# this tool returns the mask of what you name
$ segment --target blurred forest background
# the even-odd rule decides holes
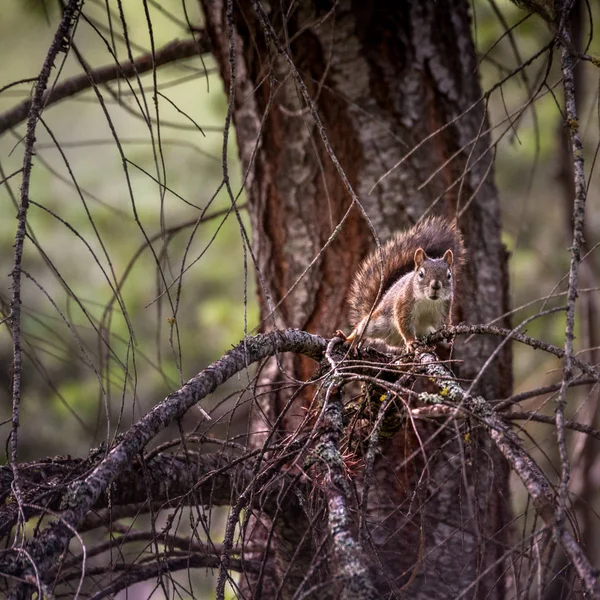
[[[53,133],[54,140],[43,125],[38,130],[31,198],[48,210],[33,206],[28,226],[37,243],[27,243],[25,268],[62,310],[85,346],[85,354],[47,297],[32,280],[25,283],[24,302],[27,367],[22,435],[20,440],[23,459],[58,453],[79,455],[107,437],[105,410],[111,412],[113,434],[117,417],[123,412],[123,428],[146,412],[172,390],[239,341],[244,334],[244,295],[243,252],[236,218],[222,213],[230,205],[226,192],[218,189],[222,178],[223,123],[227,106],[222,82],[209,55],[158,69],[160,140],[151,137],[128,82],[112,83],[116,97],[104,101],[127,161],[127,174],[103,112],[92,90],[49,108],[43,119]],[[5,57],[0,87],[38,72],[55,30],[57,3],[8,2],[0,26],[0,54]],[[86,2],[85,13],[90,21],[81,20],[76,35],[78,47],[92,69],[127,57],[123,42],[116,37],[114,49],[105,43],[110,37],[105,2]],[[156,47],[187,36],[188,23],[201,24],[197,2],[187,2],[185,15],[180,2],[149,2]],[[16,221],[14,198],[20,187],[10,180],[0,189],[2,273],[10,273]],[[140,1],[123,2],[130,41],[137,55],[149,52],[148,28]],[[0,141],[2,178],[20,168],[22,128],[6,133]],[[182,230],[153,241],[155,250],[170,276],[172,303],[163,296],[164,284],[157,280],[155,256],[148,249],[136,217],[148,238],[183,224]],[[7,378],[12,355],[10,335],[4,327],[1,335],[2,411],[5,419],[10,413]],[[0,94],[0,112],[12,107],[29,94],[29,83]],[[235,138],[230,136],[229,156],[233,189],[242,190]],[[253,277],[248,277],[248,328],[258,324]],[[128,323],[118,305],[108,305],[113,295],[106,278],[120,282]],[[63,66],[62,78],[82,72],[72,55]],[[3,313],[10,300],[9,279],[2,278]],[[152,73],[140,77],[151,105]],[[176,284],[185,258],[185,270],[179,291]],[[98,347],[98,329],[104,330],[104,347]],[[111,13],[112,25],[118,28],[118,13]],[[197,218],[218,215],[197,226]]]
[[[37,130],[27,241],[25,245],[23,294],[25,367],[20,436],[20,459],[27,460],[56,454],[85,456],[90,448],[114,436],[259,325],[254,270],[243,248],[239,224],[221,183],[224,122],[227,106],[222,80],[209,53],[157,69],[158,98],[154,107],[152,71],[132,80],[109,83],[113,94],[104,93],[104,102],[124,154],[116,146],[104,112],[92,89],[46,108]],[[546,61],[534,60],[522,73],[512,77],[490,95],[488,105],[494,141],[495,175],[501,198],[505,244],[510,253],[511,293],[515,324],[539,311],[549,295],[565,292],[572,236],[570,188],[565,188],[565,148],[559,61],[552,64],[539,98],[521,113],[546,73]],[[0,114],[29,96],[32,83],[3,88],[16,81],[37,76],[57,26],[57,2],[4,0],[0,22]],[[552,39],[547,27],[538,17],[527,15],[508,1],[478,0],[472,1],[473,35],[479,55],[482,89],[488,90]],[[22,166],[23,123],[0,136],[0,319],[8,316],[19,176],[8,178]],[[595,165],[599,139],[599,70],[590,63],[578,65],[579,110],[589,186],[586,233],[589,249],[598,242],[600,230],[600,176]],[[75,37],[77,48],[92,69],[127,58],[119,16],[113,3],[108,14],[104,0],[87,0]],[[155,47],[189,36],[189,26],[203,26],[197,1],[147,0]],[[515,344],[514,364],[515,392],[557,381],[558,360]],[[205,408],[219,407],[210,433],[244,434],[245,410],[232,411],[236,381],[224,385]],[[9,436],[11,407],[9,386],[12,351],[10,330],[6,322],[0,330],[0,418],[4,440]],[[149,52],[151,45],[142,1],[122,0],[134,57]],[[580,295],[577,348],[589,348],[599,343],[589,339],[599,292],[595,290]],[[562,347],[564,338],[564,316],[560,313],[526,325],[527,333]],[[573,389],[567,415],[599,426],[597,399]],[[528,424],[540,444],[530,450],[548,469],[556,457],[554,429]],[[235,136],[231,135],[226,149],[232,186],[249,236]],[[590,37],[588,9],[600,24],[598,3],[590,8],[581,3],[579,10],[581,46],[591,55],[600,56],[600,36]],[[597,460],[586,494],[599,512],[600,464]],[[62,79],[82,72],[72,52],[60,67]],[[145,89],[145,108],[155,123],[152,136],[141,114],[139,85]],[[597,251],[585,259],[591,265],[586,287],[592,287],[599,263]],[[574,465],[584,445],[575,434],[570,438]],[[120,285],[123,305],[114,302],[112,288]],[[540,408],[540,398],[523,403],[523,409]],[[515,505],[518,515],[521,485],[515,483]],[[190,411],[185,428],[193,427],[198,414]],[[590,440],[586,452],[598,452],[598,441]],[[157,275],[156,261],[163,266],[166,282]],[[590,554],[600,558],[600,543]]]

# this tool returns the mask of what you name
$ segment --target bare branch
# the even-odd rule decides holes
[[[507,408],[519,403],[522,401],[543,395],[559,391],[563,383],[561,382],[522,392],[514,395],[493,405],[496,412],[504,411]],[[584,378],[576,378],[570,382],[570,387],[574,387],[584,385],[592,385],[598,382],[595,378],[586,377]]]
[[[33,97],[22,117],[27,116],[27,128],[22,171],[21,194],[17,218],[18,222],[14,247],[14,260],[11,274],[12,282],[11,316],[13,341],[12,406],[12,425],[10,437],[10,457],[14,475],[14,488],[17,500],[20,504],[20,494],[17,468],[18,454],[18,436],[21,394],[22,357],[21,336],[21,270],[29,204],[29,193],[37,123],[43,108],[44,92],[48,84],[53,66],[59,52],[67,52],[70,44],[70,32],[77,18],[80,8],[80,0],[70,0],[66,7],[45,59],[34,89]]]
[[[511,330],[489,325],[457,325],[436,332],[427,337],[427,343],[437,343],[444,340],[449,339],[456,335],[486,334],[510,338],[521,343],[528,345],[535,349],[541,349],[560,358],[565,357],[565,351],[553,345]],[[596,381],[600,379],[600,374],[597,369],[587,363],[572,357],[572,363]]]
[[[483,397],[474,397],[466,393],[452,378],[452,373],[443,365],[439,363],[435,355],[425,352],[420,355],[420,362],[425,366],[427,374],[438,381],[438,385],[445,391],[444,396],[421,395],[423,400],[430,403],[444,402],[449,399],[454,405],[458,405],[477,417],[489,430],[492,439],[511,467],[520,478],[532,499],[537,512],[548,527],[554,527],[557,507],[555,495],[550,484],[541,469],[531,458],[524,449],[522,443],[509,424],[505,423],[499,415],[493,411],[492,407]],[[600,596],[600,586],[596,570],[575,538],[565,527],[561,527],[557,532],[561,544],[580,578],[587,593],[594,598]]]
[[[503,418],[509,420],[519,420],[534,421],[549,424],[555,424],[555,418],[535,412],[527,411],[521,412],[511,413],[503,415]],[[564,427],[570,429],[584,433],[599,440],[600,440],[600,431],[589,426],[572,420],[564,420]]]
[[[561,65],[565,98],[566,125],[569,129],[573,158],[573,170],[575,193],[573,211],[573,242],[570,250],[571,254],[567,301],[567,311],[562,384],[557,402],[556,417],[557,440],[561,464],[560,498],[556,515],[557,527],[561,530],[564,525],[570,475],[570,468],[564,431],[565,423],[564,411],[566,407],[568,386],[573,378],[573,347],[575,323],[575,307],[578,294],[578,270],[584,241],[583,236],[586,195],[586,187],[584,169],[583,147],[578,131],[578,122],[575,98],[574,61],[570,49],[572,45],[565,14],[561,21]]]
[[[122,506],[141,505],[151,500],[156,505],[165,508],[172,506],[203,505],[231,505],[235,485],[243,489],[258,483],[252,469],[253,463],[252,454],[236,458],[226,454],[198,454],[190,451],[186,455],[156,454],[142,465],[139,460],[133,461],[99,497],[93,508],[97,510]],[[69,488],[77,487],[94,466],[97,459],[87,460],[56,457],[45,461],[21,464],[19,473],[22,477],[22,489],[30,507],[24,512],[28,519],[45,511],[58,512],[69,498]],[[10,495],[13,479],[11,466],[0,467],[0,495],[4,500],[0,514],[0,537],[7,535],[16,521],[18,504]],[[251,500],[267,514],[274,514],[276,507],[269,503],[269,495],[264,495]],[[289,486],[291,482],[282,480],[280,484]],[[277,494],[283,494],[278,488]]]
[[[351,531],[350,510],[349,502],[351,495],[339,446],[344,430],[343,423],[341,394],[338,380],[328,386],[324,402],[323,417],[323,432],[319,443],[314,451],[322,465],[325,479],[323,489],[328,505],[328,524],[333,543],[333,550],[338,579],[340,583],[340,597],[369,600],[381,597],[371,579],[365,554]]]
[[[124,571],[122,575],[91,597],[90,600],[98,600],[108,597],[112,597],[118,592],[136,583],[168,573],[191,568],[217,568],[219,564],[219,557],[208,555],[202,555],[191,552],[182,557],[169,557],[144,565],[122,564],[118,563],[111,566],[113,572]],[[263,565],[257,561],[232,559],[229,566],[234,571],[259,573]],[[106,574],[106,568],[87,570],[91,574]]]
[[[326,347],[326,339],[297,330],[286,330],[247,338],[220,359],[191,379],[179,390],[171,394],[123,435],[120,441],[96,468],[82,481],[78,481],[71,485],[65,502],[66,508],[59,519],[49,524],[40,535],[28,544],[28,551],[40,572],[44,573],[53,566],[55,558],[65,547],[90,510],[107,491],[109,486],[127,469],[146,444],[175,419],[181,416],[199,401],[236,373],[242,371],[255,362],[282,352],[298,352],[313,358],[319,358]],[[5,555],[0,562],[0,572],[26,579],[32,572],[32,565],[20,555]]]
[[[114,63],[105,66],[90,70],[90,75],[83,73],[68,79],[57,85],[43,95],[41,106],[46,107],[66,98],[74,96],[96,85],[104,84],[115,80],[131,78],[176,61],[206,53],[210,51],[210,42],[202,30],[198,38],[190,40],[174,40],[156,51],[154,55],[148,53],[140,56],[132,62]],[[31,107],[32,100],[26,100],[0,116],[0,135],[25,119]]]

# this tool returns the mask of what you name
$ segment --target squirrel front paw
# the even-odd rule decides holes
[[[358,329],[355,328],[347,337],[341,330],[337,329],[334,335],[341,338],[345,343],[350,343],[350,350],[357,351],[363,340],[358,333]]]

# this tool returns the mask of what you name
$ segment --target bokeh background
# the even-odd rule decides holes
[[[239,221],[222,186],[223,131],[227,109],[223,83],[209,54],[157,69],[156,78],[161,95],[153,99],[153,73],[101,87],[104,109],[92,89],[46,108],[38,128],[33,173],[24,266],[29,276],[23,282],[24,381],[20,436],[20,458],[27,460],[58,454],[84,457],[91,448],[124,429],[191,376],[224,353],[259,324],[252,257],[243,249],[240,222],[251,237],[235,140],[230,134],[226,152],[232,189],[239,198]],[[565,133],[561,111],[560,61],[557,54],[551,66],[540,58],[496,88],[488,100],[495,159],[495,177],[501,196],[505,243],[510,255],[511,294],[515,324],[546,308],[565,303],[565,292],[572,232],[570,191],[566,186]],[[0,22],[0,114],[29,96],[32,83],[3,87],[38,74],[58,22],[57,2],[3,0]],[[483,90],[491,89],[552,39],[547,27],[537,16],[528,17],[510,2],[473,1],[473,35],[480,58],[480,78]],[[579,113],[589,187],[586,224],[588,249],[600,240],[599,174],[595,165],[599,136],[599,69],[588,62],[578,67]],[[128,59],[116,3],[107,15],[105,0],[88,0],[74,40],[91,68]],[[8,315],[20,174],[0,184],[0,319]],[[189,36],[189,24],[203,26],[197,2],[147,1],[155,47]],[[584,260],[581,298],[578,311],[577,349],[599,345],[598,249]],[[547,354],[514,345],[515,393],[559,380],[560,363]],[[206,408],[218,407],[212,435],[244,436],[247,414],[237,392],[246,382],[233,380],[207,401]],[[587,501],[599,512],[600,462],[594,459],[599,442],[569,437],[574,462],[588,460],[584,484]],[[12,341],[6,322],[0,329],[0,432],[3,439],[9,436],[11,407],[9,388]],[[148,52],[152,44],[141,0],[122,0],[133,56]],[[22,167],[24,123],[0,136],[0,182]],[[554,428],[530,423],[531,452],[551,473],[557,460]],[[564,313],[529,322],[526,333],[562,347],[564,341]],[[583,389],[570,391],[569,414],[597,426],[598,393]],[[588,10],[581,2],[579,37],[588,54],[600,56],[600,36],[591,39]],[[53,71],[61,80],[82,72],[72,54]],[[551,396],[525,402],[522,408],[554,411]],[[515,511],[519,514],[525,501],[519,483],[514,482]],[[198,412],[186,416],[186,430],[203,424]],[[122,306],[111,300],[117,283],[121,288]],[[141,113],[146,110],[154,122],[152,134]],[[594,19],[600,24],[598,5],[592,5]],[[588,350],[584,356],[595,363],[600,360]],[[123,156],[116,145],[111,126],[119,139]],[[591,553],[599,563],[600,547]],[[597,521],[585,524],[597,531]]]

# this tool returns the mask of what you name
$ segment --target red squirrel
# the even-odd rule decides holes
[[[375,250],[362,263],[356,273],[348,296],[350,311],[350,323],[354,331],[346,338],[354,344],[361,340],[381,339],[391,346],[411,348],[417,339],[452,323],[456,299],[455,291],[456,279],[460,278],[466,254],[462,235],[454,223],[440,217],[429,217],[405,232],[398,233],[381,248],[381,255]],[[381,259],[383,259],[383,283],[379,300],[370,314],[379,294],[381,279]]]

